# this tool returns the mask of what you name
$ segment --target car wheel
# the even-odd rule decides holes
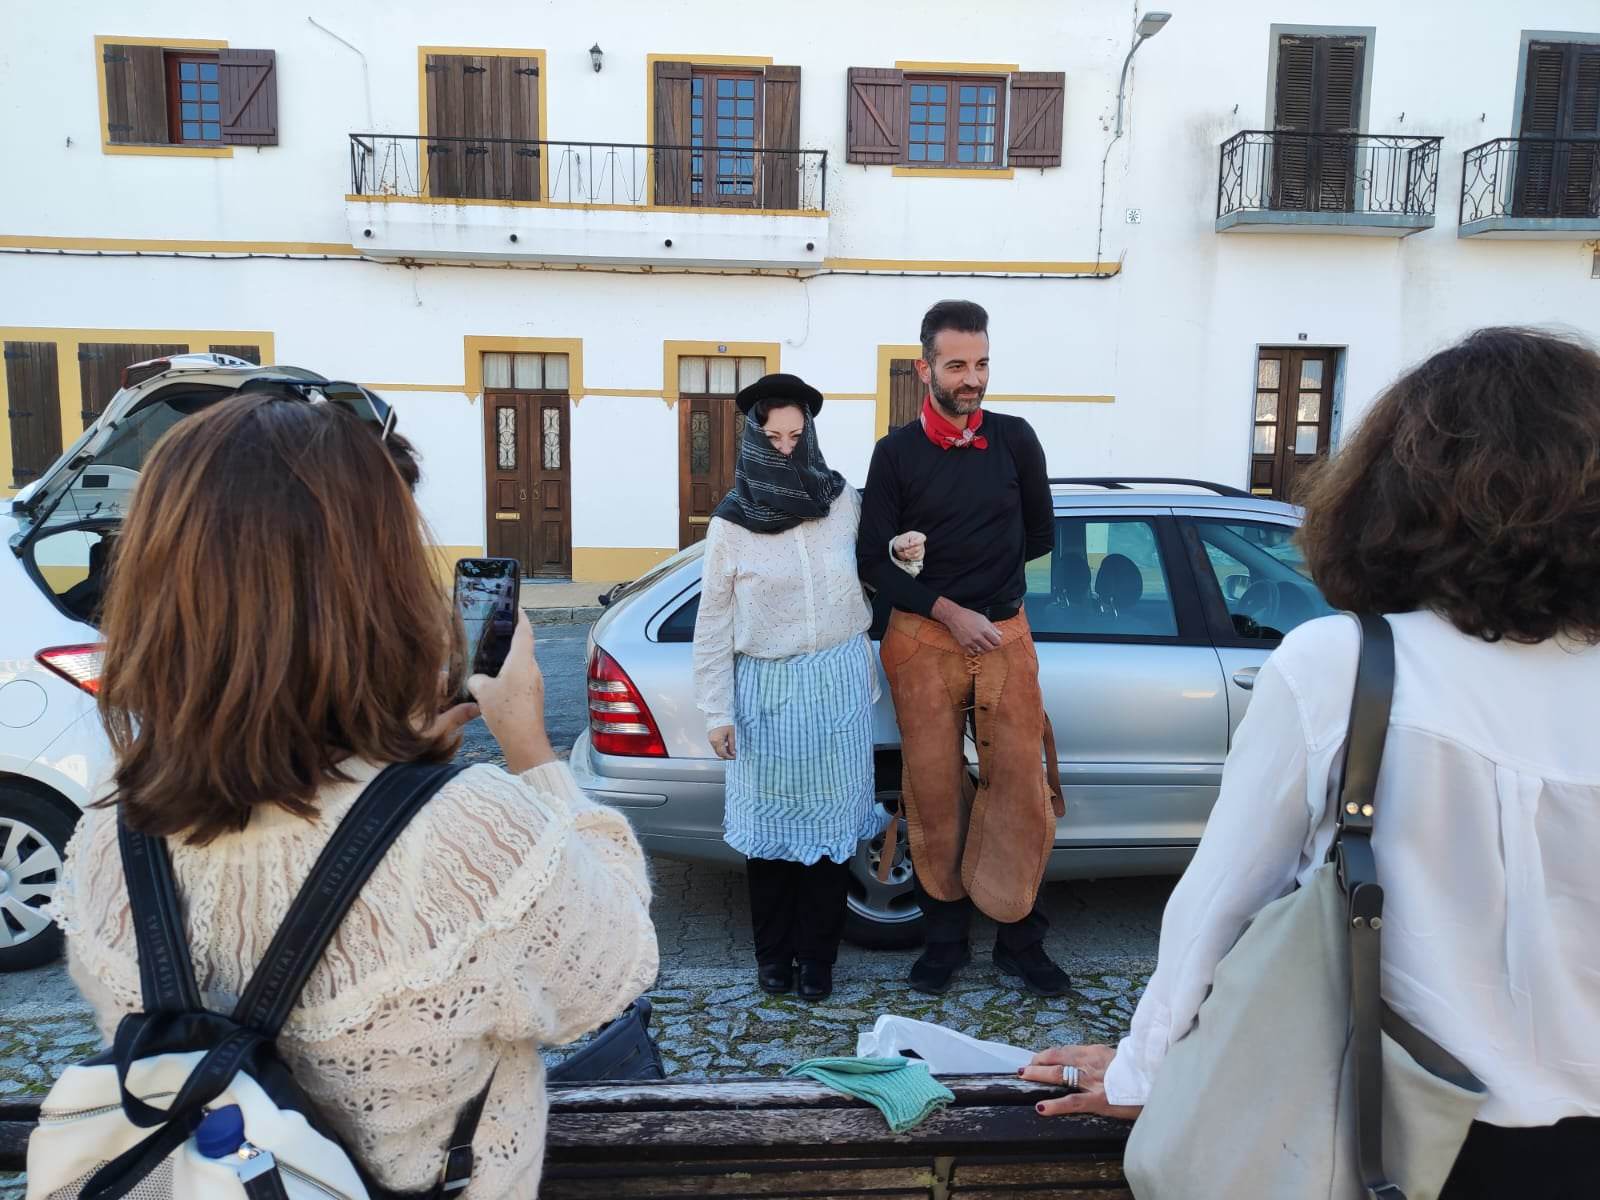
[[[39,795],[17,787],[0,785],[0,971],[11,971],[43,965],[56,959],[62,951],[63,935],[45,911],[61,882],[66,847],[76,821],[59,805]]]
[[[850,877],[844,938],[852,944],[870,949],[897,950],[919,946],[924,939],[924,918],[913,888],[912,866],[904,817],[896,815],[899,827],[894,858],[886,883],[877,878],[886,838],[881,834],[861,841],[849,864]],[[879,791],[879,804],[898,812],[899,793]]]

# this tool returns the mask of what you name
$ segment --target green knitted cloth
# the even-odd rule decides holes
[[[938,1109],[954,1102],[953,1092],[932,1078],[925,1063],[897,1056],[879,1057],[826,1057],[810,1059],[786,1069],[784,1075],[809,1077],[835,1090],[870,1103],[882,1113],[892,1132],[902,1132],[916,1126]]]

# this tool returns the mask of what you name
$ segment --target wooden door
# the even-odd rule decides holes
[[[680,456],[680,548],[704,539],[713,510],[733,485],[739,440],[744,418],[732,399],[712,397],[681,397],[678,404]]]
[[[1600,92],[1600,44],[1533,42],[1529,44],[1518,150],[1513,215],[1535,217],[1600,218],[1600,140]]]
[[[1285,135],[1274,139],[1271,202],[1272,210],[1352,212],[1355,206],[1356,135],[1361,111],[1365,47],[1363,37],[1308,37],[1285,34],[1279,40],[1276,83],[1275,128]]]
[[[889,397],[890,401],[889,426],[891,430],[912,422],[919,418],[924,396],[924,389],[915,369],[915,359],[893,359],[890,363]]]
[[[110,400],[122,386],[122,374],[125,368],[139,362],[188,352],[188,344],[104,343],[81,343],[78,352],[82,427],[87,428],[103,411]]]
[[[570,404],[565,394],[485,391],[486,447],[487,545],[489,555],[517,558],[525,576],[569,577],[571,573],[571,519]]]
[[[428,55],[424,65],[430,137],[421,144],[428,194],[444,197],[510,200],[539,200],[539,162],[543,148],[538,142],[538,61],[533,58],[485,55]]]
[[[62,447],[57,350],[54,342],[6,341],[3,350],[7,387],[7,414],[11,441],[12,475],[10,486],[20,488],[34,481],[61,455]]]
[[[1307,467],[1329,452],[1331,437],[1331,422],[1337,352],[1330,349],[1266,347],[1259,352],[1252,438],[1251,492],[1292,502],[1298,479]]]

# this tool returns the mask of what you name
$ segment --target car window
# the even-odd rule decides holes
[[[1303,555],[1295,540],[1296,528],[1265,522],[1196,519],[1194,524],[1237,637],[1274,642],[1301,623],[1333,612],[1311,578]]]
[[[98,623],[111,554],[116,544],[117,528],[113,522],[103,526],[48,530],[30,544],[29,551],[39,577],[61,606],[75,617],[92,624]]]
[[[1177,636],[1177,619],[1153,521],[1146,518],[1087,517],[1057,517],[1053,552],[1028,564],[1025,607],[1035,635],[1064,634],[1098,636],[1110,639],[1126,636]]]
[[[698,592],[682,604],[660,623],[657,629],[656,640],[662,643],[681,643],[692,642],[696,623],[700,596]]]

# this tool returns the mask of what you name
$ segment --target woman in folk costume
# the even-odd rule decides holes
[[[770,994],[796,990],[803,999],[822,1000],[832,991],[832,970],[845,918],[849,860],[861,839],[878,833],[884,819],[875,802],[872,707],[878,691],[876,667],[867,634],[871,618],[854,559],[861,500],[840,474],[827,468],[813,423],[823,395],[791,374],[765,376],[739,393],[736,401],[745,418],[733,488],[715,510],[707,533],[693,650],[697,706],[706,714],[709,742],[719,758],[727,760],[724,840],[748,858],[748,880],[759,984]],[[895,558],[908,570],[921,569],[922,537],[908,532],[894,539]]]

